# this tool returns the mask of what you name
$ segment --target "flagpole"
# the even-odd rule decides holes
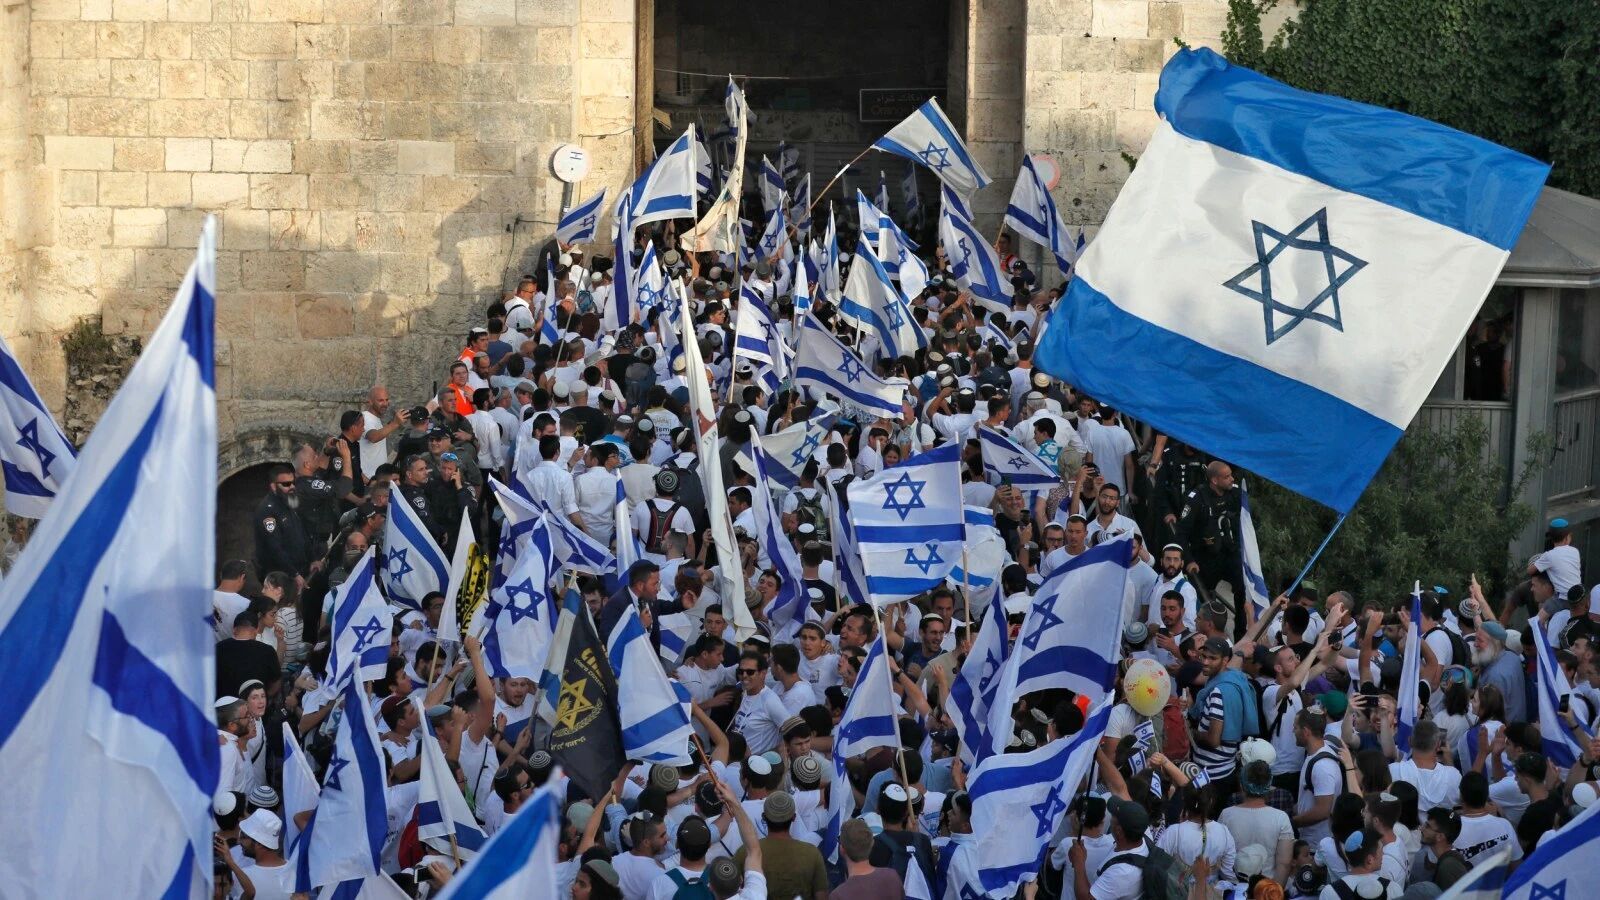
[[[1306,577],[1317,560],[1327,547],[1334,536],[1340,529],[1347,517],[1348,513],[1341,513],[1334,524],[1293,582],[1283,594],[1291,595]]]
[[[543,692],[539,683],[543,681],[541,672],[541,678],[536,680],[533,689],[535,700],[527,727],[536,729]],[[567,586],[562,595],[575,589],[578,574],[576,570],[568,572]],[[530,736],[530,745],[532,740]]]
[[[888,682],[891,699],[894,695],[894,677],[890,668],[890,659],[886,628],[881,609],[869,592],[868,601],[872,605],[879,632],[879,640],[883,642],[885,678]],[[911,786],[908,776],[904,757],[905,749],[899,738],[898,720],[896,720],[896,739],[897,747],[895,757],[901,785],[907,791],[908,797]],[[914,821],[911,815],[911,807],[908,802],[907,812],[908,820]]]
[[[970,603],[970,578],[967,547],[963,543],[962,554],[963,586],[963,601],[965,610],[969,639],[972,635],[974,626]]]
[[[870,145],[842,167],[824,186],[813,198],[811,205],[806,208],[808,214],[827,192],[830,187],[852,166],[874,148]]]

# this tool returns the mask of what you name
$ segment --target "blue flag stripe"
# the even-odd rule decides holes
[[[220,759],[214,748],[214,723],[209,711],[202,710],[173,681],[170,675],[130,642],[116,617],[107,611],[102,617],[100,640],[92,681],[109,695],[113,708],[135,719],[165,739],[198,789],[206,794],[214,793],[220,776]]]
[[[535,793],[529,808],[520,812],[495,835],[492,852],[480,854],[473,864],[458,874],[452,895],[457,900],[472,900],[489,896],[494,890],[517,874],[527,862],[540,840],[545,837],[557,814],[554,797],[547,789]]]

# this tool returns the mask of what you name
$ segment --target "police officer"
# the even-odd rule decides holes
[[[1161,538],[1150,543],[1156,547],[1175,541],[1179,516],[1190,494],[1205,484],[1207,458],[1192,446],[1182,442],[1171,441],[1158,461],[1159,465],[1155,474],[1152,513],[1155,520],[1148,532]]]
[[[322,555],[329,539],[338,529],[340,511],[339,500],[352,490],[349,475],[336,475],[329,460],[334,454],[339,457],[338,472],[348,472],[352,470],[348,445],[339,437],[328,438],[321,453],[310,445],[302,445],[295,453],[296,478],[295,482],[298,510],[309,539],[313,556]]]
[[[1219,460],[1207,465],[1207,483],[1189,494],[1176,526],[1178,542],[1188,548],[1190,562],[1186,570],[1210,591],[1220,582],[1227,581],[1232,588],[1235,641],[1243,636],[1245,623],[1241,605],[1244,597],[1238,530],[1240,511],[1240,497],[1230,465]]]
[[[309,539],[303,522],[295,507],[296,480],[293,468],[287,464],[279,463],[272,466],[269,472],[269,492],[258,505],[254,518],[255,556],[259,575],[263,577],[270,571],[283,571],[293,576],[299,589],[305,589],[305,579],[309,576],[312,554]]]
[[[443,546],[444,531],[435,516],[428,486],[431,476],[431,471],[426,456],[418,454],[411,457],[406,461],[400,491],[404,501],[409,504],[426,530]]]

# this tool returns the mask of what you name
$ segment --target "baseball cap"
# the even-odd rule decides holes
[[[605,882],[613,888],[618,888],[620,884],[620,877],[610,862],[602,859],[594,859],[583,864],[582,868],[587,870],[594,876]]]
[[[1131,838],[1142,836],[1150,824],[1149,814],[1143,806],[1135,802],[1111,796],[1107,801],[1109,813],[1122,829],[1125,835]]]
[[[1206,641],[1202,648],[1202,652],[1227,657],[1231,655],[1232,651],[1231,646],[1227,640],[1218,636],[1213,636]]]
[[[769,795],[764,801],[762,814],[764,819],[771,824],[781,825],[793,821],[796,813],[796,807],[792,795],[782,792]]]
[[[260,844],[274,850],[279,848],[282,826],[282,822],[277,815],[266,809],[258,809],[239,825],[241,832]]]

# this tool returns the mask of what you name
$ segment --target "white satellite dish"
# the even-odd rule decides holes
[[[555,177],[564,183],[573,184],[582,181],[589,171],[590,161],[587,151],[580,146],[573,144],[565,144],[555,149],[551,159],[551,168]]]

